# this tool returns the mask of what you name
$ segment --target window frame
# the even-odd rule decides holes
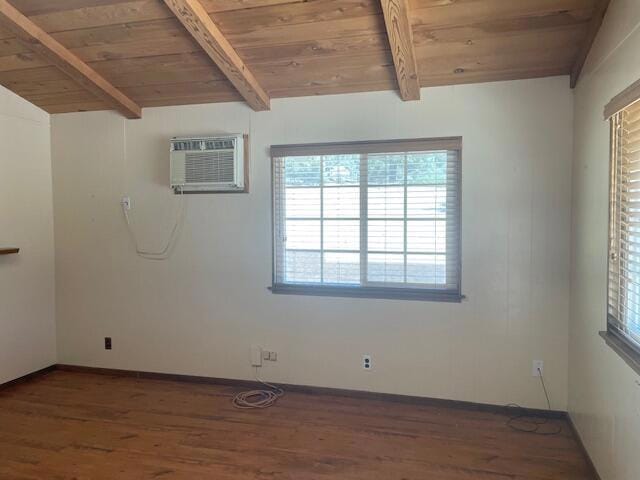
[[[465,298],[462,292],[462,137],[439,138],[311,144],[289,145],[275,145],[271,147],[272,243],[272,283],[268,290],[275,294],[365,298],[414,300],[459,303]],[[366,281],[359,285],[336,285],[277,283],[277,269],[278,229],[276,213],[278,199],[276,193],[276,160],[289,156],[319,156],[330,155],[342,149],[361,156],[361,163],[367,154],[406,153],[428,151],[456,151],[458,167],[456,187],[456,218],[452,220],[446,219],[447,225],[454,221],[458,239],[455,252],[454,267],[457,272],[457,284],[455,289],[425,288],[424,284],[416,284]],[[366,258],[369,253],[366,243],[362,244],[363,232],[368,230],[361,225],[370,221],[367,215],[368,186],[366,175],[358,185],[360,196],[360,208],[359,217],[361,237],[359,252],[361,260],[360,274],[366,276],[367,262],[362,263],[362,257]],[[406,211],[404,217],[397,219],[404,224],[408,221]],[[406,257],[409,253],[405,246],[402,253]],[[405,177],[405,197],[407,186]],[[448,249],[445,258],[449,255]],[[363,182],[365,186],[363,195]]]
[[[600,335],[608,346],[628,364],[635,372],[640,374],[640,346],[637,341],[633,340],[630,335],[621,330],[616,324],[620,322],[609,313],[610,303],[610,286],[612,279],[611,265],[615,254],[616,262],[619,255],[619,240],[620,232],[614,217],[618,207],[617,198],[619,181],[617,177],[619,157],[620,142],[622,138],[618,132],[621,125],[619,121],[619,114],[638,103],[640,99],[640,80],[612,99],[610,103],[605,107],[604,118],[609,124],[610,133],[609,176],[607,239],[607,273],[605,304],[606,331],[600,331]]]

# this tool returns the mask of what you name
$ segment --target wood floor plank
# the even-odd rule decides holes
[[[36,379],[0,392],[0,478],[11,480],[53,479],[62,480],[133,480],[150,479],[293,480],[427,480],[592,480],[587,465],[565,419],[550,421],[563,429],[558,436],[540,437],[513,431],[506,426],[506,416],[497,413],[335,396],[289,393],[273,408],[260,411],[238,411],[230,403],[237,388],[70,372],[55,371]]]

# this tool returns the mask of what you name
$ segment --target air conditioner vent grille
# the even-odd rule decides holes
[[[201,146],[202,142],[195,140],[177,140],[172,142],[172,151],[193,151],[202,150]]]
[[[213,140],[209,140],[205,141],[205,149],[210,150],[233,149],[235,143],[233,139],[217,139]]]
[[[245,146],[248,139],[242,134],[178,137],[172,138],[170,144],[170,186],[177,192],[195,193],[236,192],[247,192],[247,186],[246,163],[247,159]]]
[[[220,150],[218,151],[208,151],[200,153],[187,153],[185,161],[185,179],[187,184],[198,183],[233,183],[235,170],[234,161],[234,154],[233,150]]]
[[[195,139],[173,140],[172,143],[172,151],[193,151],[216,150],[222,150],[233,149],[235,146],[235,139],[227,139],[221,138],[219,139]]]

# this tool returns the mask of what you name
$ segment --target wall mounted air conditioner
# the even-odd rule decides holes
[[[170,149],[170,164],[171,186],[176,193],[246,192],[248,187],[246,176],[245,136],[241,134],[205,137],[172,138]]]

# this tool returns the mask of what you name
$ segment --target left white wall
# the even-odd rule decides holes
[[[54,301],[54,252],[50,128],[48,114],[0,86],[0,246],[18,246],[21,250],[19,255],[0,256],[0,384],[50,365],[56,362],[55,314]]]

